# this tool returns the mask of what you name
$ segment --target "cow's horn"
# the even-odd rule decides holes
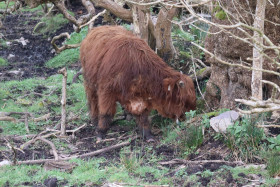
[[[179,82],[179,86],[182,87],[186,86],[185,85],[185,84],[181,79]]]
[[[168,85],[168,91],[171,91],[171,87],[172,86]]]

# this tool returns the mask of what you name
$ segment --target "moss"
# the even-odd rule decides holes
[[[203,74],[203,72],[207,69],[205,68],[201,68],[203,69],[199,69],[196,73],[197,73],[197,76],[199,76]]]
[[[215,15],[216,18],[220,20],[224,20],[227,19],[227,15],[224,10],[219,10],[221,11],[218,11]]]
[[[0,67],[3,66],[9,65],[8,64],[8,62],[4,59],[0,57]]]
[[[191,56],[189,52],[184,51],[180,51],[180,55],[181,55],[186,58],[190,58]]]

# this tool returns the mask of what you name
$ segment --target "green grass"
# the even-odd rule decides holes
[[[0,174],[0,186],[4,186],[8,180],[10,186],[14,186],[19,185],[26,182],[30,183],[41,182],[43,183],[44,180],[55,176],[58,180],[58,184],[67,181],[67,185],[71,186],[76,185],[81,186],[87,184],[91,186],[96,185],[101,185],[108,182],[113,183],[126,183],[132,185],[137,185],[140,181],[142,185],[143,184],[148,184],[150,183],[145,181],[145,179],[147,174],[151,174],[155,181],[153,184],[161,185],[162,184],[169,184],[173,181],[167,177],[162,176],[167,173],[168,169],[159,169],[155,167],[145,166],[140,166],[135,169],[134,173],[129,172],[122,164],[123,163],[115,162],[114,164],[110,163],[103,158],[96,158],[85,161],[80,159],[74,159],[70,161],[76,163],[77,165],[71,173],[64,172],[57,170],[44,170],[42,166],[36,165],[5,166],[1,167]],[[100,165],[105,162],[105,165]],[[162,180],[157,180],[160,178]]]
[[[64,18],[63,14],[57,14],[53,16],[42,17],[39,23],[35,26],[34,30],[36,33],[43,34],[47,34],[45,33],[51,34],[49,33],[54,33],[60,28],[64,25],[68,23],[69,21],[65,18]],[[41,24],[42,26],[38,25]]]
[[[0,67],[5,66],[9,65],[8,64],[7,60],[5,60],[5,59],[0,57]]]
[[[9,5],[7,0],[7,3],[5,0],[4,2],[0,2],[0,9],[4,9],[4,11],[7,7],[7,6],[8,4],[8,9],[9,8],[15,4],[13,1],[11,1],[10,0]]]
[[[275,150],[273,151],[269,153],[268,152],[267,163],[267,169],[270,176],[273,177],[280,175],[280,152]]]
[[[67,66],[71,64],[76,63],[79,59],[80,52],[78,47],[74,49],[69,49],[65,50],[58,54],[53,58],[46,62],[46,66],[51,68],[55,68],[60,67]],[[70,39],[66,41],[66,44],[77,44],[81,42],[85,37],[87,33],[87,27],[86,27],[82,29],[80,33],[72,33]]]
[[[36,78],[28,79],[21,81],[8,81],[0,83],[0,106],[2,112],[28,112],[33,113],[34,117],[38,117],[51,112],[51,116],[60,115],[61,108],[60,107],[62,80],[62,75],[53,75],[45,80]],[[84,90],[83,84],[79,83],[74,83],[67,87],[68,92],[67,95],[67,102],[70,102],[72,104],[67,106],[67,110],[68,114],[72,113],[81,116],[77,123],[82,123],[82,121],[88,118],[86,115],[87,111],[86,98]],[[16,134],[20,135],[25,134],[24,122],[13,123],[13,122],[0,121],[0,125],[4,130],[3,134]],[[42,129],[44,125],[48,125],[54,123],[51,121],[43,121],[35,123],[29,122],[30,129],[32,133],[36,133]],[[75,73],[74,71],[68,71],[68,82],[72,82],[72,78]],[[36,89],[43,86],[44,90],[42,92],[43,96],[36,95]],[[20,116],[12,116],[17,118]]]

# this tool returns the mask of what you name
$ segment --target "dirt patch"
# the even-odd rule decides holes
[[[3,58],[8,60],[9,64],[8,66],[0,67],[0,81],[15,80],[20,80],[36,76],[41,77],[47,77],[57,73],[57,69],[46,68],[44,65],[49,59],[53,58],[55,54],[52,47],[50,43],[51,38],[57,34],[66,31],[73,31],[71,24],[66,24],[54,34],[52,34],[48,37],[41,35],[36,35],[32,34],[34,28],[38,22],[38,20],[33,20],[32,17],[36,17],[36,12],[22,12],[19,14],[7,15],[6,19],[3,22],[3,26],[0,30],[2,34],[2,39],[6,42],[6,46],[0,46],[0,56]]]

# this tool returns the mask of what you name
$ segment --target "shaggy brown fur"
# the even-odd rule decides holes
[[[116,103],[117,101],[128,111],[134,115],[139,126],[147,138],[151,137],[148,119],[149,112],[153,109],[157,110],[162,116],[174,119],[183,118],[185,112],[196,108],[196,99],[193,81],[189,77],[178,72],[169,67],[143,40],[135,36],[130,32],[118,26],[103,26],[92,29],[82,43],[80,48],[81,54],[80,58],[82,63],[83,71],[85,82],[85,88],[90,108],[91,118],[98,123],[98,135],[100,136],[106,132],[116,111]]]

